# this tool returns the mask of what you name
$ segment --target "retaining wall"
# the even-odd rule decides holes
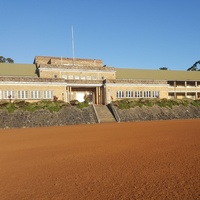
[[[53,126],[77,125],[80,124],[93,124],[98,123],[94,110],[92,106],[82,109],[82,110],[72,106],[68,107],[64,107],[61,111],[53,113],[47,110],[43,109],[33,112],[18,110],[9,114],[7,110],[0,110],[0,128],[21,128]],[[115,107],[115,112],[117,112],[121,122],[139,121],[160,120],[185,119],[189,119],[200,118],[200,107],[195,107],[190,105],[186,107],[184,106],[174,106],[172,109],[170,108],[156,106],[150,107],[143,106],[142,108],[138,107],[126,110],[122,110]]]
[[[140,121],[159,120],[163,120],[182,119],[189,119],[200,118],[200,107],[195,107],[191,105],[190,105],[186,107],[182,105],[178,106],[173,106],[172,108],[166,107],[162,107],[156,106],[150,107],[144,106],[140,108],[141,107],[137,107],[126,110],[117,109],[119,108],[115,107],[115,108],[120,118],[121,123],[122,122],[135,121]]]
[[[34,112],[30,112],[26,111],[18,110],[12,113],[8,113],[8,111],[6,110],[0,110],[0,128],[15,128],[30,127],[34,127],[55,126],[59,126],[81,124],[92,124],[97,123],[96,114],[95,116],[94,110],[91,105],[89,107],[82,109],[82,110],[72,106],[70,107],[66,107],[62,108],[62,110],[58,112],[52,113],[49,111],[44,109],[38,110]]]

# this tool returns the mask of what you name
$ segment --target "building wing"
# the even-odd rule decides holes
[[[199,80],[200,78],[200,71],[186,71],[168,70],[153,70],[135,69],[116,68],[115,67],[116,73],[116,79],[144,79],[163,80],[169,80],[167,81],[174,80],[180,81],[193,80],[191,81]]]
[[[0,63],[0,76],[24,76],[33,77],[37,77],[37,74],[34,72],[36,72],[36,68],[35,64],[18,64],[12,63],[14,64],[8,63]]]

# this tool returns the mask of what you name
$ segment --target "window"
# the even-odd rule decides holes
[[[91,76],[87,76],[87,80],[91,80]]]
[[[126,97],[130,97],[128,98],[133,97],[134,97],[134,91],[126,91]]]
[[[62,75],[62,78],[67,79],[67,75]]]
[[[28,91],[18,91],[18,99],[27,99],[28,97]]]
[[[144,91],[144,97],[146,98],[151,97],[151,91]]]
[[[31,91],[31,99],[40,99],[41,98],[40,91]]]
[[[117,91],[116,96],[118,98],[123,98],[124,96],[124,91]]]
[[[81,80],[85,80],[87,78],[85,76],[81,76]]]
[[[75,80],[79,80],[79,76],[75,75]]]
[[[15,92],[13,91],[4,91],[4,99],[11,99],[9,98],[14,99],[15,97]]]
[[[92,77],[93,80],[97,80],[97,77],[95,76]]]
[[[152,93],[152,97],[155,98],[159,98],[160,96],[160,92],[158,91],[153,91]]]
[[[44,91],[44,97],[43,95],[44,99],[52,99],[53,97],[53,92],[51,91],[46,90],[48,91]]]
[[[69,79],[73,80],[71,79],[73,79],[73,75],[69,75],[68,78]]]
[[[142,96],[142,91],[135,91],[135,97],[137,98],[141,98]]]

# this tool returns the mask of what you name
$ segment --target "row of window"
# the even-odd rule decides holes
[[[72,80],[97,80],[97,76],[85,76],[71,75],[62,75],[62,78]],[[57,78],[57,75],[54,75],[55,78]]]
[[[160,92],[158,91],[117,91],[116,93],[116,97],[119,98],[144,98],[142,97],[147,98],[159,98],[160,96]]]
[[[3,99],[52,99],[53,97],[53,91],[48,90],[42,91],[26,91],[22,90],[20,91],[3,91]]]
[[[200,82],[198,81],[199,82],[191,81],[168,81],[169,87],[200,87]]]

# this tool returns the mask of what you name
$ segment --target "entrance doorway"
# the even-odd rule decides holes
[[[80,102],[84,102],[85,98],[84,100],[85,94],[85,92],[79,91],[77,91],[76,94],[76,100],[78,100]]]

